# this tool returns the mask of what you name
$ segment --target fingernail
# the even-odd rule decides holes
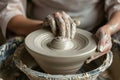
[[[99,51],[102,52],[104,51],[104,46],[100,46]]]
[[[59,11],[58,13],[57,11],[55,14],[56,17],[60,15]]]
[[[62,14],[65,14],[64,10],[63,12],[62,10]]]

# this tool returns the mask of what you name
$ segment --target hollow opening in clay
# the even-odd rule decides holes
[[[74,44],[72,40],[71,39],[56,37],[58,38],[54,38],[48,45],[48,47],[59,50],[68,50],[73,48]]]

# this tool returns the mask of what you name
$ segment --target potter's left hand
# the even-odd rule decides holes
[[[60,37],[69,39],[73,39],[75,35],[76,31],[76,27],[78,23],[79,24],[79,22],[77,23],[75,23],[75,21],[66,13],[62,11],[63,12],[57,12],[52,15],[48,15],[47,19],[48,17],[48,21],[50,25],[52,31],[56,36],[56,34]]]
[[[109,31],[111,31],[108,27],[107,25],[102,26],[104,27],[99,28],[95,35],[97,35],[95,36],[99,39],[98,42],[98,49],[97,47],[98,51],[103,52],[107,52],[111,49],[112,45],[111,36],[111,32]]]

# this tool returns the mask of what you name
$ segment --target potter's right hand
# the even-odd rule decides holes
[[[72,18],[67,14],[64,12],[59,13],[61,12],[59,12],[57,12],[52,15],[48,15],[48,18],[47,16],[49,24],[53,33],[58,36],[64,38],[73,39],[75,35],[76,31],[76,25]]]
[[[95,35],[97,35],[95,36],[99,39],[98,44],[98,51],[102,52],[106,52],[110,51],[110,50],[112,46],[111,36],[111,32],[110,27],[107,26],[109,25],[105,25],[100,28],[98,30]]]

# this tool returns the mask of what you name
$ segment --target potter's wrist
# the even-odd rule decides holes
[[[111,35],[118,31],[118,29],[119,23],[116,23],[112,24],[108,23],[107,25],[106,23],[106,29],[107,27],[108,31],[110,34]]]

